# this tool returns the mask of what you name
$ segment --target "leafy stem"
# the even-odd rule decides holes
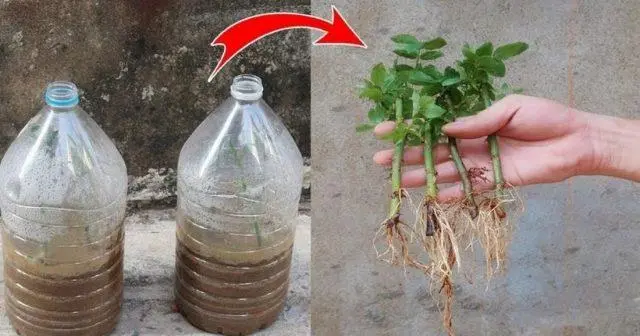
[[[431,200],[435,200],[438,195],[438,189],[436,181],[437,177],[433,152],[433,143],[431,134],[432,132],[431,125],[426,123],[425,128],[425,133],[424,140],[425,138],[424,149],[424,162],[426,177],[427,188],[426,189],[426,195],[427,199]]]
[[[489,145],[489,149],[492,161],[494,180],[494,191],[496,198],[502,198],[504,193],[503,191],[504,187],[504,180],[503,176],[498,139],[496,134],[489,135],[487,140]],[[487,108],[492,104],[487,92],[485,88],[481,93],[484,103]]]
[[[469,178],[468,170],[466,168],[462,159],[458,148],[456,139],[448,135],[447,139],[452,159],[460,177],[467,204],[471,207],[470,214],[472,218],[476,218],[478,214],[478,206],[474,198],[472,184]],[[452,119],[455,120],[455,108],[453,105],[451,97],[447,96],[446,100],[453,117]]]
[[[395,141],[394,152],[392,164],[392,187],[393,195],[391,201],[389,212],[389,218],[392,218],[399,213],[402,195],[401,192],[401,166],[404,153],[405,143],[405,137],[401,137]],[[395,102],[396,117],[396,122],[397,130],[399,125],[404,123],[403,114],[403,104],[402,99],[397,98]]]
[[[448,140],[452,158],[460,176],[468,204],[477,209],[473,194],[473,187],[467,170],[460,156],[456,139],[446,137],[442,130],[443,125],[458,118],[475,114],[489,106],[491,101],[501,98],[510,91],[515,92],[505,83],[498,90],[493,85],[494,78],[504,77],[506,72],[505,61],[527,50],[528,44],[520,42],[506,44],[495,48],[490,41],[475,48],[465,43],[462,48],[462,59],[443,69],[427,62],[441,58],[444,54],[439,50],[448,44],[440,37],[425,41],[420,40],[410,34],[400,34],[391,38],[395,45],[394,52],[398,57],[392,67],[386,68],[382,63],[375,65],[360,92],[360,96],[375,103],[368,113],[368,123],[357,126],[358,131],[370,130],[383,121],[395,121],[396,129],[383,139],[392,141],[394,148],[392,167],[392,185],[394,192],[390,213],[395,215],[400,204],[400,181],[403,146],[409,146],[425,144],[425,168],[428,180],[426,194],[436,198],[435,169],[432,170],[432,157],[433,145],[444,138]],[[496,196],[500,196],[505,186],[501,168],[500,155],[496,135],[491,135],[489,141],[496,184]],[[402,59],[412,61],[408,64],[400,63]],[[412,119],[410,126],[403,121],[407,119]]]
[[[457,146],[456,139],[453,137],[448,137],[448,143],[451,154],[452,159],[458,172],[461,179],[462,184],[466,199],[467,204],[471,207],[470,214],[472,218],[476,218],[478,214],[478,206],[475,200],[473,195],[473,191],[471,182],[469,178],[468,172],[462,160]]]

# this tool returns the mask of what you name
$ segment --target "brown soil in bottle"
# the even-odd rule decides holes
[[[261,262],[255,262],[256,254],[252,255],[250,263],[238,263],[235,258],[231,264],[193,252],[184,241],[184,235],[179,228],[176,255],[176,303],[179,310],[191,324],[205,331],[227,335],[246,335],[267,327],[275,321],[283,308],[288,290],[293,241],[292,237],[280,245],[282,250],[277,255],[269,254]]]
[[[36,249],[37,244],[27,242],[23,239],[3,231],[3,239],[5,290],[5,301],[8,316],[18,334],[25,336],[36,335],[67,336],[74,335],[107,335],[114,329],[119,319],[123,288],[123,233],[120,229],[107,238],[85,245],[71,247],[56,243],[55,238],[44,247]],[[81,261],[70,262],[74,259]]]

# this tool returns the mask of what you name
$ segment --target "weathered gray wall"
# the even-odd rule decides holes
[[[530,43],[530,51],[509,63],[508,77],[511,82],[527,89],[528,94],[547,97],[568,103],[572,95],[578,108],[598,113],[640,118],[640,57],[640,2],[634,0],[622,1],[507,1],[503,0],[467,1],[422,0],[418,1],[382,1],[367,5],[346,1],[313,1],[312,14],[326,14],[330,4],[335,4],[368,45],[368,50],[345,48],[314,48],[312,52],[312,148],[314,176],[312,250],[312,327],[317,335],[442,335],[440,315],[426,291],[426,281],[421,272],[391,267],[375,259],[372,238],[379,222],[384,218],[389,193],[386,184],[387,172],[373,165],[371,155],[385,145],[371,137],[354,134],[354,126],[362,120],[368,107],[357,98],[355,87],[376,62],[392,60],[390,36],[407,31],[426,38],[442,34],[450,43],[448,51],[453,52],[464,42],[479,43],[489,39],[500,43],[522,40]],[[640,335],[640,210],[637,184],[608,178],[581,178],[564,183],[523,188],[526,212],[520,220],[510,251],[510,268],[505,277],[495,279],[486,292],[482,281],[473,288],[457,277],[455,321],[459,335]],[[569,90],[569,77],[573,77],[573,90]]]
[[[245,72],[253,73],[262,77],[265,83],[265,99],[284,120],[306,157],[310,151],[309,128],[310,120],[309,47],[309,32],[305,30],[291,30],[271,35],[248,48],[222,70],[211,85],[205,82],[221,53],[221,48],[208,46],[214,37],[227,26],[250,15],[273,11],[309,12],[309,0],[248,1],[196,0],[64,0],[60,1],[0,0],[0,153],[1,158],[7,145],[42,104],[42,93],[47,82],[60,79],[73,81],[82,89],[81,104],[113,139],[125,158],[131,175],[144,175],[149,167],[175,167],[181,146],[194,129],[219,102],[228,96],[230,82],[233,76]]]

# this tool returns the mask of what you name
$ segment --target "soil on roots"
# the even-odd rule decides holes
[[[433,221],[435,229],[431,236],[424,235],[422,246],[428,256],[430,273],[426,274],[431,278],[430,293],[434,296],[433,285],[441,284],[439,290],[442,300],[438,300],[442,305],[443,326],[448,335],[454,335],[452,316],[453,294],[453,273],[454,267],[460,269],[461,253],[468,247],[473,231],[471,229],[473,220],[470,215],[468,206],[464,200],[458,202],[441,205],[434,200],[426,198],[423,203],[421,216],[421,220],[418,225],[429,226],[429,220]]]
[[[468,175],[472,182],[472,183],[476,183],[483,182],[488,183],[490,182],[488,178],[484,175],[489,171],[487,167],[482,167],[478,168],[469,168],[468,171]]]
[[[512,236],[515,218],[522,212],[522,203],[515,189],[507,189],[502,198],[496,198],[493,193],[486,194],[480,205],[480,213],[475,228],[475,237],[482,247],[485,257],[487,279],[489,279],[495,274],[502,273],[506,270],[507,262],[507,252]]]
[[[452,308],[454,297],[454,293],[452,281],[450,275],[443,277],[441,291],[444,296],[445,301],[444,305],[443,318],[443,325],[448,335],[451,336],[455,335],[453,325],[453,317]],[[451,266],[455,265],[456,259],[455,255],[451,249],[448,261]]]
[[[424,272],[428,272],[428,265],[421,263],[418,259],[417,253],[412,253],[411,245],[418,234],[415,229],[403,221],[399,212],[382,222],[374,238],[373,244],[378,258],[392,265],[400,265],[404,267],[410,267],[419,269]],[[384,249],[381,253],[378,248],[379,240],[383,240]],[[410,199],[404,190],[401,194],[401,199]]]
[[[505,197],[497,199],[490,193],[477,194],[480,202],[477,217],[472,218],[465,198],[452,203],[439,204],[436,199],[426,197],[417,208],[415,225],[410,225],[403,221],[399,213],[382,222],[374,238],[374,246],[384,245],[384,251],[380,252],[376,249],[379,258],[391,264],[418,269],[424,272],[430,281],[429,292],[441,308],[444,329],[450,336],[454,335],[452,307],[454,301],[453,280],[454,267],[459,271],[474,272],[474,266],[466,270],[467,262],[472,266],[474,259],[473,247],[476,243],[480,244],[486,257],[488,279],[498,270],[503,270],[506,263],[506,251],[511,238],[512,226],[510,220],[513,216],[508,216],[505,209],[509,209],[509,215],[513,210],[511,205],[519,201],[516,191],[506,190]]]

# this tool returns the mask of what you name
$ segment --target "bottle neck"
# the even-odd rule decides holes
[[[71,112],[76,110],[79,102],[79,96],[77,87],[73,83],[58,81],[49,84],[45,93],[45,102],[52,111],[58,113],[62,113]]]
[[[234,78],[233,83],[231,87],[231,95],[241,104],[253,104],[258,102],[262,98],[263,90],[262,82],[260,78],[256,76],[252,75],[239,75]]]
[[[235,100],[237,104],[242,105],[256,105],[260,102],[261,98],[256,100],[239,99],[234,97]]]
[[[77,111],[79,106],[77,104],[72,106],[66,107],[60,107],[54,106],[47,104],[47,108],[53,113],[63,114],[64,113],[72,113]]]

